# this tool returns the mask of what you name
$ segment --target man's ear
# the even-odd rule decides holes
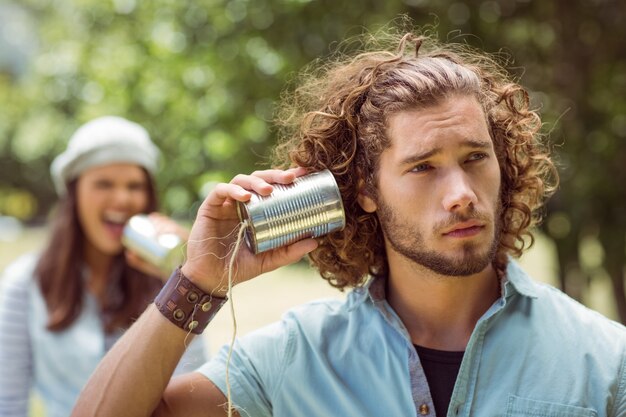
[[[363,180],[359,180],[359,192],[357,198],[359,204],[363,210],[369,213],[373,213],[377,210],[377,206],[373,198],[370,197],[366,190],[365,184]]]

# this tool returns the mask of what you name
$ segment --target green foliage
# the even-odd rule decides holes
[[[37,216],[45,215],[56,200],[46,171],[48,164],[63,148],[67,139],[78,126],[91,118],[105,114],[123,115],[146,126],[164,154],[164,167],[158,178],[165,209],[179,216],[193,216],[188,207],[201,197],[203,185],[198,178],[226,180],[238,172],[247,172],[267,165],[267,156],[274,141],[272,126],[273,103],[278,98],[288,76],[359,25],[372,21],[387,20],[403,9],[402,3],[393,7],[371,0],[354,9],[348,2],[207,0],[195,2],[115,0],[111,1],[82,0],[62,1],[28,0],[20,3],[34,18],[40,44],[27,72],[14,78],[4,77],[3,102],[12,102],[13,112],[0,115],[1,184],[17,186],[31,192],[38,202]]]
[[[46,170],[53,157],[62,150],[71,132],[88,119],[105,114],[121,114],[146,126],[166,157],[158,179],[165,211],[191,220],[200,199],[213,182],[227,180],[234,174],[264,167],[275,138],[271,120],[275,101],[295,72],[310,61],[327,53],[330,46],[365,29],[374,30],[404,12],[418,24],[437,23],[440,37],[472,44],[488,51],[512,55],[511,69],[530,90],[558,152],[562,175],[561,190],[551,202],[546,230],[558,243],[563,285],[567,276],[594,276],[579,260],[580,242],[590,236],[600,239],[619,289],[626,254],[623,243],[626,232],[626,200],[623,188],[626,181],[626,94],[626,42],[625,9],[618,0],[588,1],[469,0],[464,2],[448,0],[360,1],[332,0],[199,0],[192,2],[168,0],[20,0],[19,5],[34,21],[29,30],[37,32],[38,46],[25,72],[0,72],[0,185],[1,193],[26,192],[38,205],[31,211],[7,213],[24,217],[45,215],[56,199]]]

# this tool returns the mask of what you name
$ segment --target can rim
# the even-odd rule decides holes
[[[258,253],[258,248],[254,226],[251,222],[246,222],[246,230],[244,234],[244,238],[248,247],[256,254]],[[238,217],[241,222],[247,221],[249,218],[249,213],[248,208],[246,202],[237,201],[237,205],[236,206]],[[248,202],[252,201],[256,197],[255,193],[251,193],[252,196]]]
[[[323,170],[319,172],[325,172],[331,177],[335,187],[333,188],[337,195],[337,200],[339,203],[342,215],[342,226],[336,231],[340,231],[344,229],[346,225],[346,217],[344,205],[342,195],[335,177],[332,172],[328,169]]]

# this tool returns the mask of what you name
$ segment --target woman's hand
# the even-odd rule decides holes
[[[250,175],[238,175],[229,183],[218,184],[202,203],[191,231],[187,249],[187,259],[182,269],[183,274],[205,291],[223,297],[227,291],[227,280],[230,255],[235,244],[241,223],[238,217],[236,206],[237,202],[246,202],[251,198],[251,191],[263,196],[271,194],[273,183],[290,184],[297,177],[307,173],[303,168],[295,168],[284,171],[280,170],[257,171]],[[317,247],[317,242],[313,239],[305,239],[291,245],[255,255],[247,247],[242,241],[234,265],[233,277],[234,283],[240,283],[253,278],[261,274],[295,262]]]

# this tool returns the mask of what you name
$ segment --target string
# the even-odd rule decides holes
[[[241,233],[236,231],[244,225],[247,226],[247,223],[244,219],[243,223],[240,223],[231,230],[226,236],[222,237],[209,237],[202,239],[198,240],[190,239],[181,246],[186,247],[190,242],[197,243],[201,243],[206,241],[211,240],[223,239],[235,234],[239,237]],[[234,248],[224,255],[220,256],[213,252],[202,253],[191,258],[187,259],[188,260],[196,259],[203,256],[210,255],[222,260],[232,255],[236,256],[235,250],[236,252],[240,245],[238,237],[238,239],[235,244]],[[192,334],[192,328],[190,328],[187,333],[183,342],[185,348],[189,348],[189,339]],[[214,292],[219,290],[222,286],[223,277],[218,286],[210,294],[212,297]],[[230,314],[234,316],[234,312]],[[193,315],[192,318],[193,321]]]
[[[202,239],[190,239],[182,245],[181,250],[183,253],[183,259],[187,261],[197,259],[204,256],[211,255],[218,259],[223,259],[227,258],[230,254],[230,252],[225,254],[226,255],[220,256],[214,252],[209,252],[197,254],[196,256],[189,258],[186,257],[186,251],[188,243],[202,243],[211,240],[222,240],[236,233],[239,227],[241,227],[241,222],[232,229],[227,235],[220,237],[209,237]],[[227,246],[223,243],[219,243],[223,246]]]
[[[247,220],[242,221],[237,235],[237,239],[229,260],[228,273],[228,298],[230,301],[230,311],[233,328],[232,334],[227,357],[225,376],[225,379],[227,391],[227,397],[228,417],[232,417],[232,404],[230,378],[230,364],[237,333],[237,323],[235,315],[234,302],[232,294],[233,282],[233,274],[236,258],[242,243],[244,233],[247,227]]]
[[[226,365],[226,371],[225,380],[227,388],[227,397],[228,417],[232,417],[232,403],[230,379],[230,364],[237,333],[237,321],[236,319],[232,293],[233,283],[234,268],[237,255],[241,247],[244,233],[248,225],[248,221],[244,220],[238,225],[239,228],[234,246],[225,256],[219,256],[212,252],[197,255],[194,259],[200,256],[212,255],[219,259],[224,259],[230,256],[228,268],[227,297],[230,302],[230,313],[233,330],[229,347]],[[223,238],[210,237],[199,240],[193,240],[193,242],[202,242],[208,240],[221,239]],[[186,348],[187,346],[187,340],[191,333],[191,328],[186,336],[184,342]],[[231,235],[237,230],[236,226],[226,237]],[[221,281],[220,284],[214,291],[221,287]],[[192,390],[195,388],[192,385]]]

